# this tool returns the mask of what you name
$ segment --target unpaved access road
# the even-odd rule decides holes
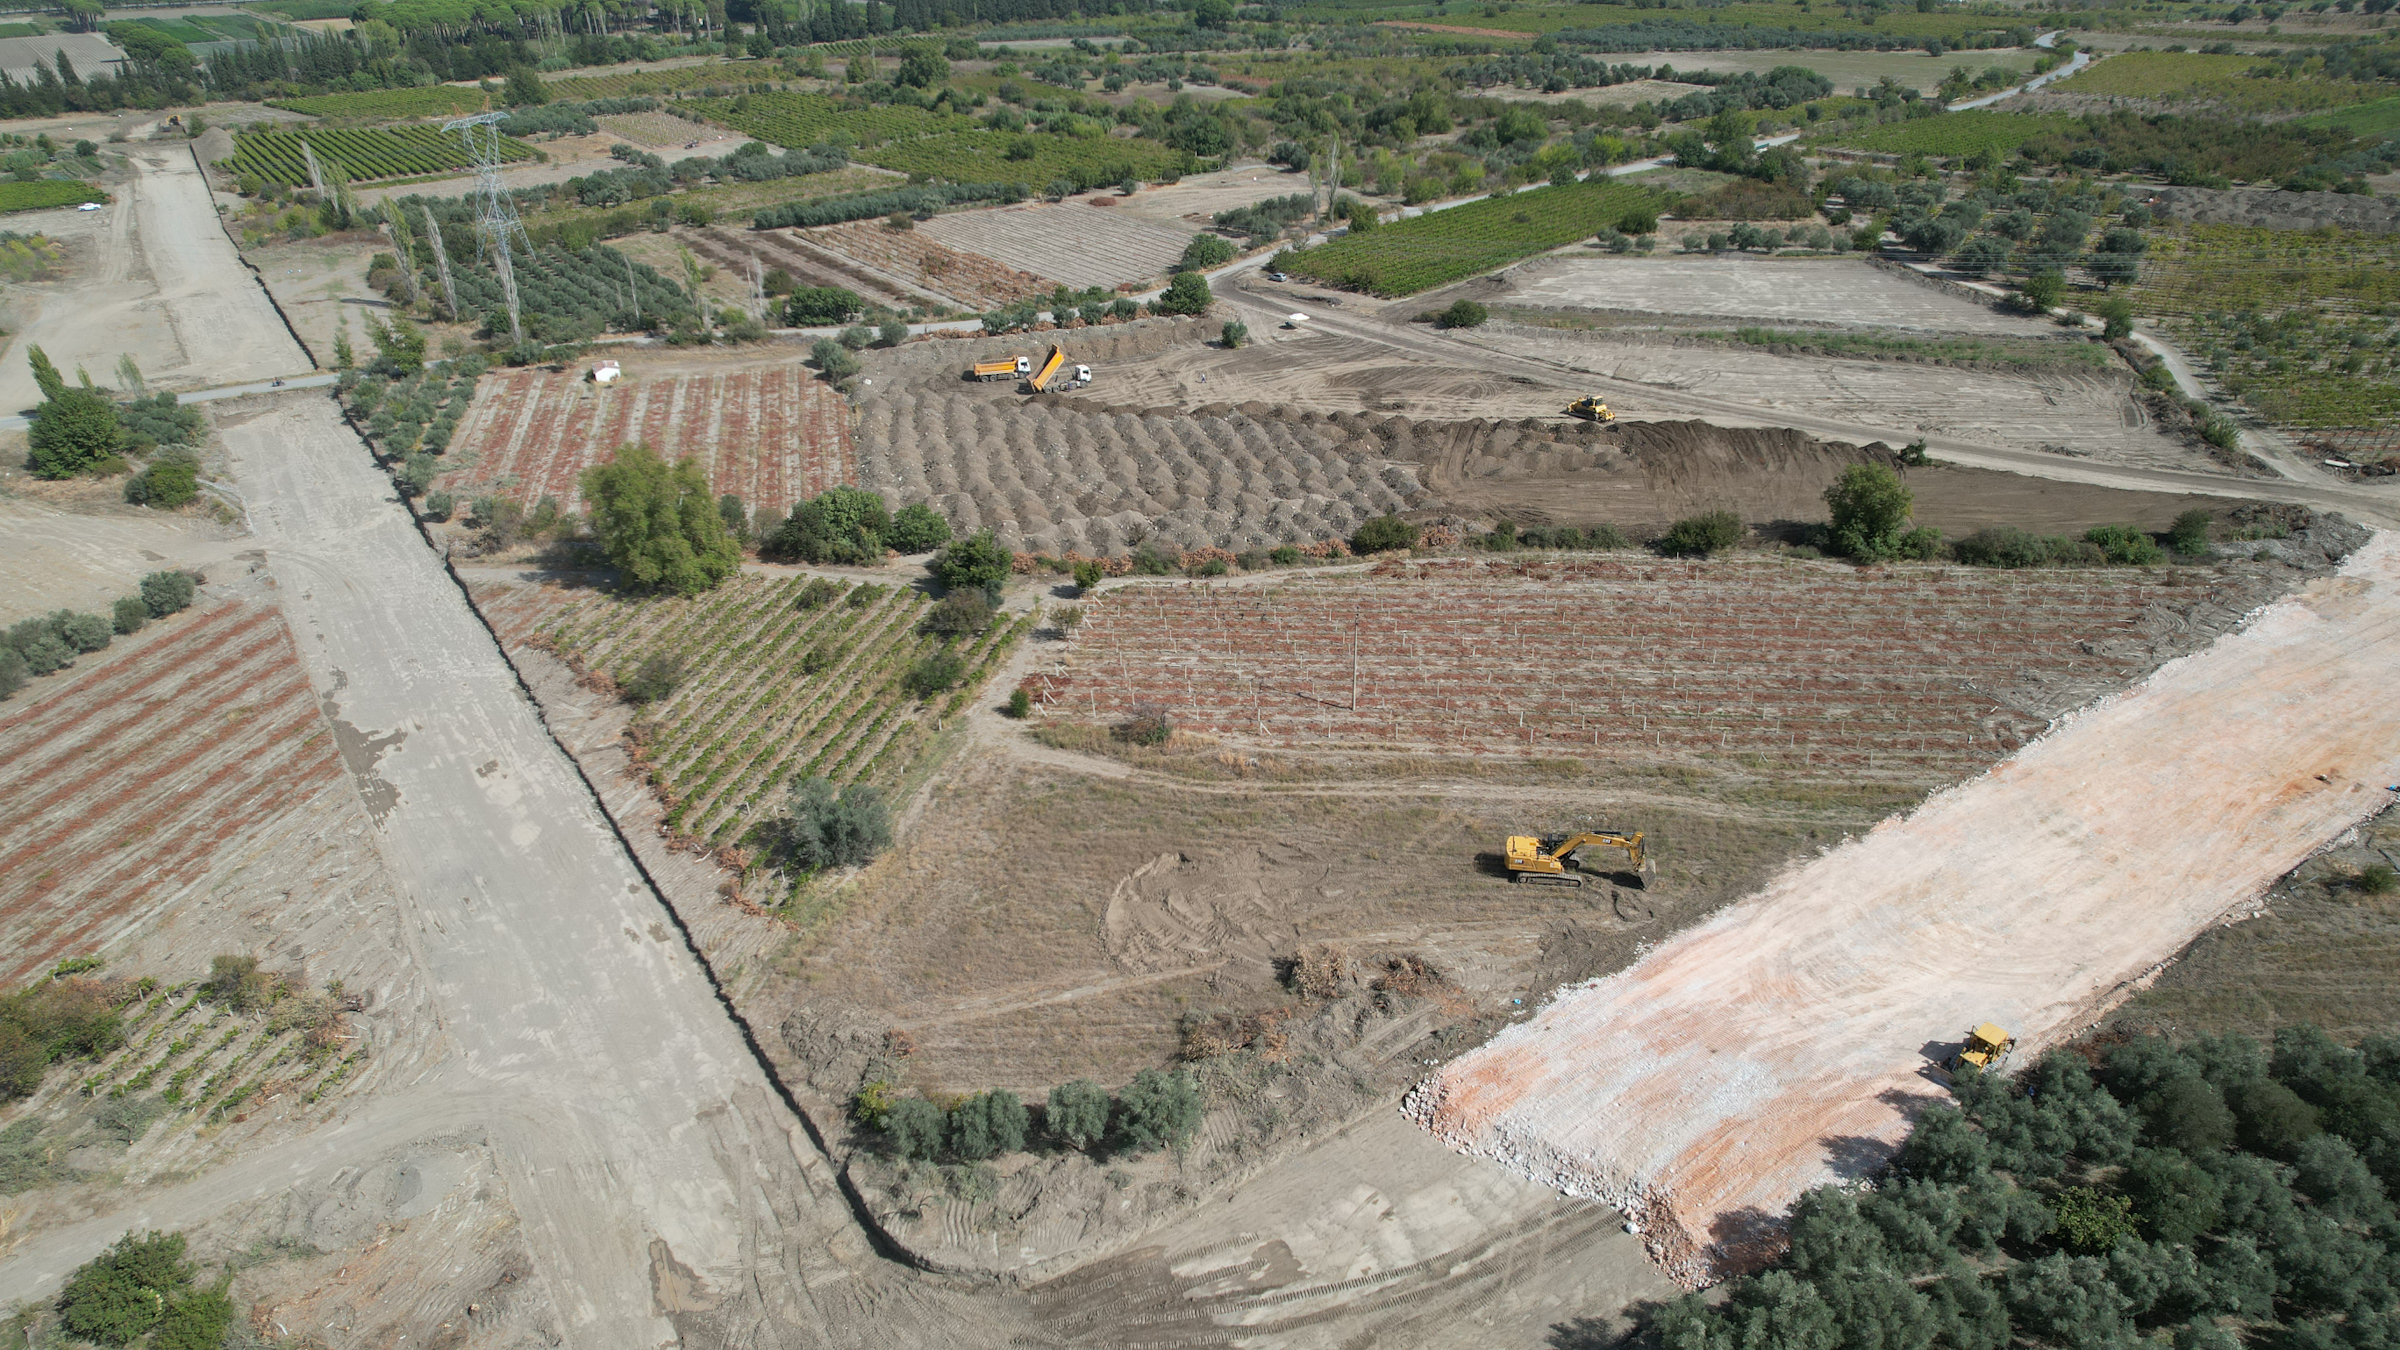
[[[18,413],[41,399],[22,351],[38,343],[64,373],[84,366],[99,383],[115,384],[118,356],[130,353],[152,385],[178,391],[293,375],[312,367],[222,235],[212,197],[186,142],[127,145],[126,151],[139,176],[117,190],[117,200],[100,212],[55,211],[12,217],[11,228],[43,230],[66,241],[72,267],[60,281],[9,288],[21,327],[0,359],[0,412]]]
[[[2085,1028],[2159,964],[2331,838],[2389,804],[2400,766],[2400,713],[2383,688],[2400,655],[2400,536],[2378,534],[2339,570],[2263,610],[2248,627],[2077,715],[1991,772],[1808,863],[1618,974],[1562,994],[1538,1015],[1446,1067],[1412,1094],[1408,1110],[1455,1146],[1636,1214],[1669,1271],[1693,1280],[1752,1266],[1772,1251],[1779,1215],[1807,1187],[1863,1176],[1887,1158],[1919,1108],[1944,1094],[1930,1067],[1986,1019],[2015,1032],[2026,1057]]]

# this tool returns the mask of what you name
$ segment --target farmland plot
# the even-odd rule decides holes
[[[462,140],[429,124],[389,128],[285,129],[264,126],[243,131],[228,162],[233,171],[296,187],[310,184],[303,145],[312,149],[325,170],[338,170],[357,182],[463,171],[471,162]],[[531,159],[535,151],[517,139],[501,138],[500,155],[508,163]]]
[[[236,601],[172,620],[178,630],[65,679],[63,685],[0,719],[0,859],[0,981],[11,988],[64,957],[89,954],[151,913],[179,901],[217,855],[288,819],[354,802],[333,741],[280,615],[269,605]]]
[[[1765,561],[1697,564],[1620,558],[1409,564],[1383,576],[1308,580],[1260,588],[1142,585],[1110,590],[1087,607],[1069,662],[1028,682],[1047,716],[1112,722],[1154,705],[1182,727],[1269,745],[1723,762],[1785,777],[1870,777],[1927,784],[1971,772],[2024,745],[2059,713],[2149,667],[2161,634],[2217,632],[2256,600],[2241,580],[2221,576],[2199,590],[2144,571],[2003,573],[1929,567],[1866,573],[1839,566]]]
[[[606,461],[618,445],[645,442],[671,460],[698,457],[715,491],[736,493],[757,510],[781,514],[795,501],[855,480],[849,413],[840,396],[795,364],[727,373],[642,378],[636,373],[611,386],[597,386],[577,376],[526,369],[485,377],[446,457],[455,466],[441,476],[437,486],[463,497],[495,492],[531,505],[548,495],[570,513],[582,509],[579,481],[582,470]]]
[[[747,827],[780,805],[787,778],[811,776],[889,786],[903,779],[928,748],[941,716],[961,706],[965,692],[922,705],[900,687],[912,662],[943,647],[944,640],[918,631],[929,600],[915,589],[861,584],[814,610],[796,603],[809,578],[744,574],[700,598],[629,598],[548,587],[506,586],[480,588],[475,601],[509,647],[534,646],[550,651],[587,675],[622,679],[655,654],[680,657],[687,673],[671,699],[652,707],[638,728],[639,758],[668,808],[664,827],[675,836],[721,846],[738,843]],[[963,688],[974,689],[1019,629],[1003,620],[958,647],[970,672]]]
[[[1006,267],[1057,280],[1075,288],[1164,284],[1168,269],[1189,245],[1194,231],[1123,214],[1079,200],[1060,204],[1036,204],[943,214],[919,225],[917,230],[953,248],[995,260]]]
[[[1056,285],[1033,273],[1014,270],[983,257],[946,247],[922,228],[896,232],[881,222],[860,222],[807,232],[806,240],[889,274],[899,276],[981,311],[1001,308],[1023,299],[1050,294]]]

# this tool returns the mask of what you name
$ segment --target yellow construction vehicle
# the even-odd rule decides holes
[[[1946,1073],[1954,1074],[1967,1065],[1981,1071],[1988,1070],[2015,1047],[2013,1037],[1995,1024],[1987,1022],[1976,1027],[1970,1034],[1964,1047],[1941,1064]]]
[[[1030,359],[1021,355],[976,362],[969,373],[971,378],[985,382],[1029,375],[1032,369]]]
[[[1505,845],[1505,863],[1515,882],[1579,887],[1584,884],[1579,863],[1576,871],[1569,872],[1570,856],[1585,846],[1621,849],[1627,854],[1636,875],[1645,870],[1646,862],[1642,833],[1622,834],[1589,832],[1566,836],[1509,836]]]
[[[1613,422],[1614,414],[1598,396],[1586,396],[1575,401],[1567,410],[1568,415],[1598,422]]]

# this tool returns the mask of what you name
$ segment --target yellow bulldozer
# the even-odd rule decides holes
[[[1969,1065],[1979,1071],[1989,1070],[2015,1047],[2013,1037],[1995,1024],[1987,1022],[1976,1027],[1960,1050],[1942,1062],[1941,1068],[1948,1074],[1954,1074]]]
[[[1506,866],[1515,882],[1580,887],[1585,883],[1580,864],[1573,862],[1572,855],[1586,846],[1624,850],[1637,876],[1647,868],[1642,833],[1623,834],[1588,832],[1561,836],[1508,836],[1504,852]]]
[[[1569,416],[1600,422],[1614,422],[1614,414],[1598,396],[1586,396],[1573,402],[1567,410]]]

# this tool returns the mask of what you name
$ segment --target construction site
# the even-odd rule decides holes
[[[167,314],[125,365],[200,411],[191,505],[156,510],[105,477],[34,474],[33,414],[0,432],[0,569],[21,583],[0,616],[59,657],[0,701],[0,902],[13,1056],[37,1008],[107,1006],[112,1035],[41,1052],[0,1101],[0,1296],[42,1310],[133,1230],[181,1233],[260,1345],[1588,1348],[1640,1342],[1677,1298],[1778,1267],[1806,1197],[1903,1191],[1895,1163],[1919,1121],[2058,1051],[2098,1072],[2120,1044],[2327,1027],[2346,1044],[2392,1030],[2400,776],[2400,486],[2336,473],[2254,428],[2225,446],[2135,347],[1884,259],[1558,248],[1402,299],[1293,279],[1247,237],[1194,314],[1157,307],[1197,225],[1288,193],[1297,175],[1252,162],[1150,187],[752,229],[669,212],[608,257],[605,286],[695,325],[545,344],[536,291],[603,254],[540,245],[491,197],[434,265],[393,282],[409,219],[243,245],[239,195],[201,151],[139,140],[99,210],[38,212],[72,247],[16,308],[1,413],[56,398],[22,348],[105,365],[71,307]],[[627,147],[740,139],[684,112],[607,111],[599,125]],[[839,323],[768,324],[767,268],[856,302]],[[637,586],[627,517],[717,573]],[[481,331],[437,292],[477,246],[498,259]],[[1900,494],[1880,549],[1841,533],[1859,484]],[[678,496],[620,510],[636,444]],[[632,166],[586,130],[556,155]],[[956,315],[1055,305],[1017,327]]]

